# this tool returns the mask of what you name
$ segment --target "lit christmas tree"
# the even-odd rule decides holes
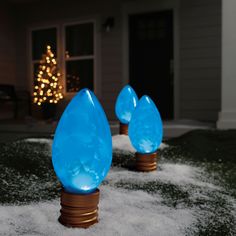
[[[37,75],[36,84],[34,88],[34,103],[35,103],[40,106],[41,105],[47,103],[56,104],[60,100],[63,98],[62,91],[62,87],[59,82],[60,74],[57,67],[57,63],[51,50],[51,46],[47,46],[47,49],[46,54],[43,54],[40,63]]]

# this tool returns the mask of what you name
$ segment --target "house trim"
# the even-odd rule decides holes
[[[222,39],[221,44],[222,42],[221,48],[222,52],[221,65],[221,110],[219,113],[219,117],[216,125],[218,129],[236,129],[236,95],[235,91],[236,83],[236,72],[235,68],[236,54],[235,42],[236,38],[235,24],[236,16],[236,0],[229,0],[227,1],[222,1],[222,31],[221,35]]]

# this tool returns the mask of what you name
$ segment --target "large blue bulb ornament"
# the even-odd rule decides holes
[[[163,126],[160,114],[154,103],[150,97],[144,94],[140,99],[131,119],[128,130],[128,134],[132,144],[137,151],[138,152],[143,154],[147,154],[155,152],[161,144],[163,136]]]
[[[115,108],[115,112],[117,117],[122,124],[129,124],[133,112],[137,104],[138,100],[138,98],[135,92],[131,86],[130,85],[126,85],[121,91],[118,96],[116,101]]]
[[[66,108],[57,126],[53,142],[52,151],[52,158],[53,166],[57,176],[61,182],[66,192],[78,194],[85,194],[93,192],[98,187],[109,171],[112,159],[112,142],[110,128],[105,114],[102,107],[93,92],[87,89],[82,89],[71,101]]]

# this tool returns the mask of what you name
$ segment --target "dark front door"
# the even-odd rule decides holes
[[[129,18],[129,69],[130,83],[137,93],[140,98],[143,95],[149,95],[155,103],[159,110],[163,119],[169,119],[173,118],[173,16],[172,11],[165,11],[161,12],[157,12],[144,14],[132,15]]]

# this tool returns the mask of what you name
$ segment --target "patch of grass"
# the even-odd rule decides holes
[[[236,164],[236,130],[221,131],[217,130],[196,130],[188,133],[180,137],[169,140],[166,142],[172,146],[178,146],[180,150],[179,150],[183,156],[191,157],[193,160],[202,161],[214,162],[219,163],[224,162],[224,163],[228,162]]]
[[[171,183],[165,183],[157,181],[153,181],[142,183],[134,183],[122,181],[119,182],[114,185],[119,188],[124,188],[130,190],[141,190],[152,194],[157,193],[161,195],[163,199],[162,203],[170,207],[175,207],[173,208],[179,207],[183,207],[190,206],[191,202],[189,198],[189,193],[178,186]]]
[[[127,154],[128,153],[123,153],[115,152],[114,154],[113,152],[112,165],[113,166],[120,167],[129,169],[133,170],[134,169],[135,161],[135,155],[131,153]]]
[[[172,208],[188,208],[193,210],[197,214],[195,215],[196,221],[190,227],[186,229],[186,235],[209,236],[215,236],[219,235],[230,236],[236,235],[235,218],[232,204],[229,200],[227,194],[219,190],[214,190],[210,191],[204,187],[199,187],[191,185],[185,186],[185,188],[171,183],[165,183],[156,181],[152,181],[144,183],[134,183],[123,180],[115,184],[116,187],[131,190],[141,190],[153,194],[160,194],[162,200],[155,204],[164,204]]]
[[[58,192],[60,188],[60,185],[55,175],[54,171],[52,167],[51,157],[46,144],[40,143],[34,143],[18,141],[18,142],[7,143],[0,146],[0,193],[1,191],[0,203],[7,204],[12,204],[10,203],[18,204],[27,203],[33,201],[45,200],[49,200],[54,198],[58,196]]]
[[[169,161],[174,162],[191,163],[189,164],[200,166],[205,169],[211,178],[215,180],[216,183],[220,184],[229,191],[232,196],[236,197],[236,130],[221,131],[217,130],[195,130],[197,131],[192,131],[180,137],[169,140],[167,142],[171,147],[163,150],[164,151],[159,151],[161,156],[165,158]]]
[[[42,143],[18,142],[9,143],[1,145],[0,160],[0,164],[4,164],[5,167],[10,168],[18,172],[22,175],[34,174],[43,179],[48,173],[48,166],[50,171],[52,169],[51,158],[49,158],[46,144]]]
[[[232,204],[228,201],[227,196],[218,192],[207,192],[207,199],[202,200],[197,198],[195,206],[198,210],[199,214],[195,223],[185,230],[187,235],[208,236],[222,236],[220,235],[228,236],[232,236],[236,235],[235,218],[234,214],[231,209],[233,208]]]

